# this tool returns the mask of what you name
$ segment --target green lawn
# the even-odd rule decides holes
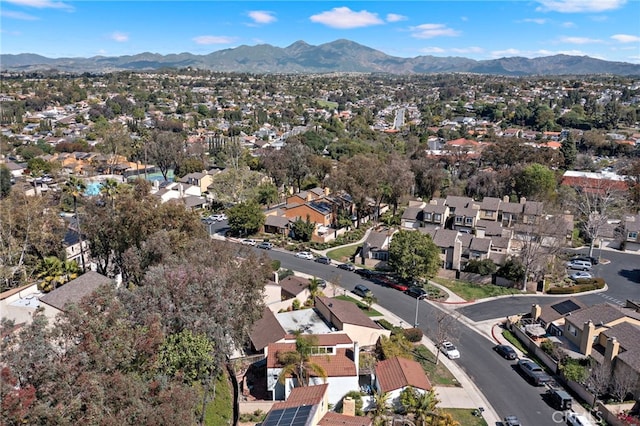
[[[436,277],[431,280],[447,288],[459,296],[468,301],[478,300],[490,297],[515,294],[522,294],[522,291],[516,289],[503,287],[490,284],[476,284],[463,281],[446,279],[446,278]]]
[[[458,421],[462,426],[487,426],[486,421],[481,417],[477,417],[473,415],[473,409],[447,408],[442,409],[451,414],[454,420]]]
[[[352,257],[357,251],[359,247],[358,245],[353,245],[355,246],[350,246],[342,247],[331,250],[327,252],[327,257],[337,261],[344,262],[350,262]]]
[[[433,385],[448,386],[452,387],[454,386],[461,387],[460,383],[455,378],[451,372],[446,368],[442,362],[435,364],[435,355],[427,348],[423,345],[415,346],[414,353],[415,359],[421,364],[427,375],[430,381]],[[465,425],[467,424],[463,423],[461,424]]]
[[[366,315],[370,317],[374,317],[383,316],[381,313],[376,310],[372,308],[371,309],[367,309],[366,305],[363,303],[349,296],[345,295],[340,295],[342,296],[336,296],[335,299],[343,300],[351,302],[356,304]]]
[[[233,398],[230,384],[227,379],[227,375],[226,371],[215,380],[215,394],[214,396],[211,388],[209,398],[215,398],[206,405],[205,420],[205,425],[227,425],[232,423],[233,419]]]
[[[320,107],[325,108],[337,109],[339,105],[337,102],[332,101],[328,101],[321,99],[317,99],[316,101]]]

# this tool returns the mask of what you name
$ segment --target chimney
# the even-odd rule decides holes
[[[330,195],[330,189],[327,187],[324,187],[323,189],[325,197],[326,196]]]
[[[274,271],[273,274],[274,282],[277,284],[279,284],[279,275],[278,271]]]
[[[538,304],[533,304],[531,310],[531,317],[535,320],[537,321],[539,318],[541,314],[541,306]]]
[[[510,197],[508,195],[504,195],[506,196],[503,196],[503,202],[505,203],[509,203],[510,201]]]
[[[619,343],[615,337],[612,337],[607,339],[604,358],[605,362],[611,362],[618,355],[620,347]]]
[[[355,400],[350,397],[345,397],[343,400],[343,413],[341,414],[345,415],[355,417]]]
[[[521,197],[520,200],[520,204],[526,204],[527,200],[525,197]]]
[[[484,238],[485,236],[485,230],[483,229],[476,229],[476,237],[480,238]]]
[[[585,322],[583,326],[580,344],[580,352],[587,356],[591,355],[595,333],[595,327],[592,321],[590,320]]]

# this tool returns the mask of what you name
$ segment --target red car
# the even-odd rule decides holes
[[[403,292],[407,291],[410,288],[406,285],[398,282],[396,282],[392,280],[391,279],[387,285],[390,287]]]

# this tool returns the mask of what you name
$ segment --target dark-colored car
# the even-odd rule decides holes
[[[315,260],[315,262],[329,265],[331,264],[331,259],[325,256],[320,256],[322,257],[317,257]]]
[[[355,270],[355,273],[365,278],[369,278],[376,274],[375,273],[375,272],[368,269],[362,268]]]
[[[521,424],[517,417],[512,415],[509,415],[504,418],[503,426],[521,426]]]
[[[407,294],[415,298],[423,298],[427,296],[428,294],[426,290],[424,288],[416,286],[410,286],[405,292],[405,294]]]
[[[273,247],[273,243],[264,241],[262,242],[260,242],[256,247],[260,249],[269,250],[271,250]]]
[[[355,270],[355,266],[353,264],[349,263],[338,264],[338,268],[341,269],[349,271],[353,271]]]
[[[366,286],[362,285],[359,284],[358,286],[357,284],[352,292],[357,295],[361,297],[365,297],[369,294],[371,294],[371,291]]]
[[[573,401],[572,397],[565,391],[560,389],[549,389],[546,396],[551,406],[559,410],[571,410]]]
[[[524,375],[530,382],[536,386],[543,386],[546,384],[551,382],[552,378],[544,372],[542,368],[534,362],[528,359],[522,359],[518,361],[518,366]]]
[[[510,346],[506,345],[498,345],[494,347],[494,349],[500,355],[504,358],[510,360],[514,360],[517,358],[517,354],[515,350]]]

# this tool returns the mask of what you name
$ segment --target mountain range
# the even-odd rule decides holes
[[[584,56],[557,55],[537,58],[513,57],[479,61],[462,57],[419,56],[411,58],[395,57],[349,40],[342,39],[315,46],[300,40],[285,48],[264,44],[252,46],[243,45],[202,55],[187,53],[162,55],[148,52],[132,55],[111,57],[97,56],[86,58],[50,58],[30,53],[0,55],[0,70],[29,72],[43,70],[55,70],[74,73],[88,72],[99,73],[127,70],[134,71],[156,70],[164,68],[195,68],[223,72],[273,73],[327,73],[344,72],[406,74],[448,73],[457,72],[515,76],[536,75],[578,75],[595,74],[640,75],[640,64],[607,61]]]

